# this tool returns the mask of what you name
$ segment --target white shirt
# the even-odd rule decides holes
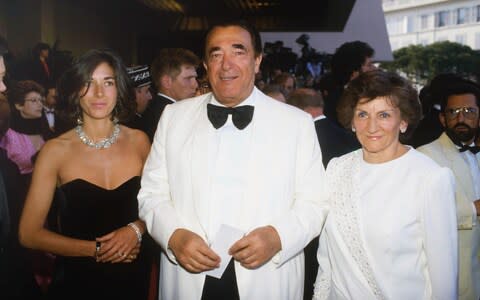
[[[54,109],[50,109],[45,107],[44,110],[46,118],[48,122],[50,128],[54,128],[55,124],[55,120]]]
[[[207,231],[207,237],[210,243],[222,223],[233,226],[236,224],[235,220],[243,205],[244,190],[247,183],[247,169],[248,163],[251,153],[251,124],[242,130],[237,129],[232,121],[232,115],[229,114],[226,122],[221,128],[215,129],[213,127],[209,142],[212,150],[209,152],[211,165],[210,168],[214,171],[211,182],[211,194],[213,198],[211,202],[209,224]],[[254,106],[254,97],[252,95],[237,106],[250,105]],[[210,104],[220,106],[224,106],[212,97]]]
[[[159,96],[161,96],[166,98],[170,100],[174,103],[177,102],[176,100],[164,94],[159,92],[159,93],[156,94]]]
[[[468,165],[472,179],[472,182],[480,183],[480,167],[476,155],[480,155],[480,153],[474,154],[470,151],[465,151],[460,153],[462,157]],[[473,212],[472,216],[473,220],[473,224],[476,225],[477,213],[476,208],[473,202],[480,199],[480,184],[474,184],[473,188],[474,192],[474,199],[471,199]],[[473,142],[469,146],[476,146]]]
[[[313,119],[314,122],[318,120],[321,120],[326,118],[326,116],[322,114],[323,115],[320,115],[314,118]]]
[[[480,154],[474,154],[470,151],[463,151],[465,152],[461,152],[462,156],[467,163],[469,167],[472,178],[472,182],[480,182],[480,168],[476,155],[480,155]],[[480,199],[480,184],[476,184],[475,186],[474,184],[475,199],[471,200],[474,201]],[[472,146],[476,146],[473,142],[469,145]]]

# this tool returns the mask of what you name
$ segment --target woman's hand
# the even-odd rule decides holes
[[[113,263],[126,262],[131,262],[136,259],[137,256],[140,251],[140,244],[138,241],[136,234],[132,229],[127,226],[124,226],[114,231],[96,239],[96,241],[101,242],[101,246],[100,250],[98,254],[97,262],[109,262]]]

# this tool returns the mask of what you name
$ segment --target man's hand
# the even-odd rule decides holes
[[[184,267],[188,272],[197,273],[210,270],[219,267],[220,261],[220,257],[214,252],[211,249],[200,236],[186,229],[176,229],[170,239],[168,244],[170,249],[171,249],[180,265]]]
[[[247,235],[239,240],[230,248],[229,253],[238,261],[246,268],[251,269],[257,268],[265,263],[273,257],[277,252],[281,250],[281,240],[275,228],[271,226],[266,226],[255,229]]]

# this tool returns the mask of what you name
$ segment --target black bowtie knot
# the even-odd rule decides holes
[[[241,130],[247,127],[251,121],[253,116],[254,111],[254,107],[250,105],[247,105],[235,107],[223,107],[210,104],[207,104],[207,109],[208,117],[213,126],[217,129],[223,126],[227,120],[229,114],[232,114],[232,119],[233,123],[237,128]]]
[[[459,149],[460,152],[470,151],[471,152],[474,154],[478,153],[479,151],[480,153],[480,146],[476,146],[462,145]]]

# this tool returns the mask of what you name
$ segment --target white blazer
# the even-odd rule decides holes
[[[478,185],[479,183],[474,183],[467,162],[463,159],[455,145],[444,132],[438,139],[417,149],[430,157],[440,165],[450,168],[454,174],[456,186],[456,202],[459,250],[459,300],[480,299],[480,218],[474,216],[474,211],[472,201],[474,198],[474,184]],[[477,160],[480,164],[480,154],[476,154]]]
[[[303,298],[304,257],[302,249],[320,232],[328,210],[324,195],[324,171],[321,154],[312,119],[309,115],[295,108],[272,99],[254,88],[255,109],[252,121],[252,148],[248,166],[248,181],[245,190],[242,207],[232,225],[247,232],[261,226],[273,225],[280,236],[282,249],[273,259],[255,270],[246,269],[239,264],[235,264],[239,292],[241,300],[256,299],[294,300]],[[159,122],[152,148],[144,168],[139,196],[139,217],[145,221],[149,232],[165,251],[161,256],[160,279],[160,299],[200,299],[205,278],[204,274],[192,274],[176,264],[174,256],[168,248],[168,242],[175,229],[184,228],[193,231],[207,240],[204,230],[206,221],[211,217],[208,210],[211,174],[208,165],[208,137],[215,130],[207,118],[207,105],[214,96],[210,93],[194,98],[181,101],[166,107]]]

